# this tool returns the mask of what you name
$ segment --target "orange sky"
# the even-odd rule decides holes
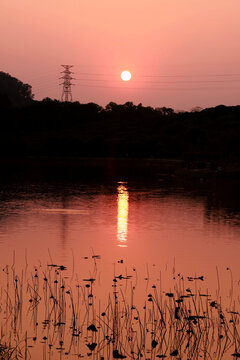
[[[107,0],[0,0],[0,32],[1,36],[0,69],[32,85],[36,100],[48,97],[60,99],[61,94],[60,79],[60,64],[73,64],[76,78],[73,90],[73,99],[82,102],[94,102],[104,105],[111,101],[122,103],[128,101],[156,107],[169,106],[177,110],[184,109],[188,110],[195,106],[208,107],[220,104],[233,105],[239,104],[240,92],[240,0],[123,0],[119,1]],[[126,69],[132,71],[132,81],[122,82],[120,78],[121,71]]]

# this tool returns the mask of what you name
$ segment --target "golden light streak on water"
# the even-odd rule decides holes
[[[119,183],[119,185],[117,189],[118,193],[118,217],[117,230],[117,234],[118,246],[121,247],[127,247],[127,241],[128,221],[128,206],[129,196],[127,187],[126,183]]]

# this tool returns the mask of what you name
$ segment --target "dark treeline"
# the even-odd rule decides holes
[[[77,102],[69,103],[61,102],[47,98],[41,101],[34,101],[31,92],[31,87],[23,84],[28,95],[24,94],[25,102],[14,103],[7,93],[0,92],[0,107],[1,121],[0,144],[1,156],[70,156],[93,157],[138,157],[171,158],[198,157],[203,159],[231,161],[240,160],[240,106],[229,107],[221,105],[213,108],[188,112],[175,112],[170,108],[156,108],[134,105],[131,101],[121,105],[111,102],[104,108],[94,103],[84,104]]]
[[[78,156],[154,157],[159,158],[181,158],[185,156],[197,154],[204,156],[221,158],[227,160],[240,158],[240,106],[228,107],[221,105],[214,108],[205,109],[201,111],[176,113],[171,109],[146,107],[128,102],[122,105],[110,103],[104,108],[94,103],[82,104],[78,102],[66,103],[46,99],[42,101],[34,101],[30,104],[20,107],[1,107],[1,136],[0,146],[2,155],[27,155]]]

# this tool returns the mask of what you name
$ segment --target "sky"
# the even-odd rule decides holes
[[[160,107],[165,106],[180,110],[189,110],[197,106],[205,108],[221,104],[237,106],[240,102],[240,0],[66,0],[0,0],[0,71],[4,71],[30,85],[37,101],[47,97],[60,99],[62,91],[61,64],[73,64],[74,77],[72,89],[73,100],[83,103],[94,102],[104,106],[111,101],[122,103],[129,101],[146,106]],[[123,70],[130,70],[133,79],[125,83],[121,80],[120,75]]]

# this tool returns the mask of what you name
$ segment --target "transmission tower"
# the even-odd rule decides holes
[[[64,71],[60,72],[64,75],[59,79],[63,79],[63,83],[59,84],[62,85],[63,85],[61,99],[61,101],[66,101],[64,102],[72,101],[72,95],[71,86],[74,85],[71,81],[71,80],[75,79],[70,75],[74,73],[73,72],[69,70],[74,66],[72,65],[61,65],[64,69]]]

